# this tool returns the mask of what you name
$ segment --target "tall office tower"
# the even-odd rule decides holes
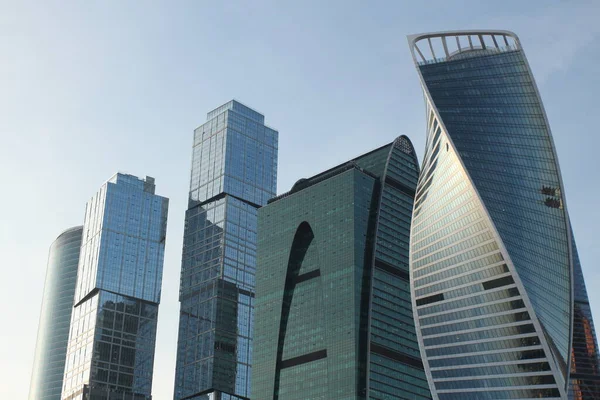
[[[161,288],[168,205],[168,199],[155,194],[154,178],[147,177],[143,180],[133,176],[118,173],[106,182],[86,205],[81,252],[76,283],[62,395],[62,400],[151,400],[151,392],[157,317]]]
[[[30,386],[29,400],[60,400],[62,387],[68,338],[77,274],[82,235],[82,226],[67,229],[57,237],[50,247],[38,332],[35,356]]]
[[[426,98],[427,132],[426,150],[416,195],[411,236],[411,285],[419,345],[434,399],[447,400],[523,399],[536,398],[566,399],[568,395],[579,400],[598,399],[598,356],[591,315],[566,208],[564,188],[547,118],[531,71],[517,35],[504,31],[462,31],[409,36],[409,43]]]
[[[417,158],[409,139],[403,135],[390,144],[308,179],[300,179],[288,193],[281,195],[259,210],[259,232],[253,380],[253,398],[262,400],[351,399],[395,399],[422,400],[431,398],[420,357],[411,307],[408,262],[409,234],[413,201],[419,170]]]
[[[180,290],[180,316],[174,399],[207,399],[214,400],[245,399],[250,397],[250,382],[252,351],[252,335],[256,259],[257,209],[276,193],[276,180],[278,132],[264,125],[264,116],[236,101],[231,101],[208,113],[207,122],[196,129],[194,135],[189,200],[184,235]]]
[[[572,345],[569,396],[569,400],[600,400],[600,361],[597,340],[590,306],[581,266],[573,234],[571,230],[573,258],[574,301]]]

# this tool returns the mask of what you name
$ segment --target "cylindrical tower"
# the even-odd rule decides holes
[[[60,400],[61,394],[70,322],[72,310],[82,236],[82,225],[68,229],[59,235],[50,247],[38,332],[35,356],[30,386],[29,400]]]

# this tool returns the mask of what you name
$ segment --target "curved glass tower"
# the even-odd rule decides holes
[[[427,140],[425,156],[416,194],[411,235],[411,286],[418,339],[433,398],[442,400],[551,398],[566,399],[569,391],[569,373],[577,359],[572,357],[574,286],[574,251],[559,166],[549,126],[534,79],[517,36],[508,31],[466,31],[410,35],[409,42],[425,94],[427,113]],[[598,397],[574,397],[585,400]]]
[[[59,235],[50,247],[46,274],[33,370],[30,386],[29,400],[59,400],[61,396],[63,377],[69,332],[69,327],[73,304],[82,236],[82,225],[68,229]]]
[[[402,136],[389,144],[308,179],[300,179],[289,192],[270,200],[269,204],[259,209],[257,288],[253,372],[253,398],[264,400],[347,399],[390,399],[431,400],[416,337],[411,306],[408,267],[408,246],[413,200],[419,173],[418,162],[412,145],[406,136]]]

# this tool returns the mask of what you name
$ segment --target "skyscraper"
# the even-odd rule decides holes
[[[570,367],[570,377],[569,400],[595,400],[600,399],[600,362],[597,339],[585,283],[574,237],[571,230],[573,265],[574,294],[572,347]]]
[[[158,307],[160,300],[168,206],[168,199],[155,194],[154,178],[148,177],[143,180],[131,175],[118,173],[108,180],[87,203],[83,231],[83,237],[74,298],[62,395],[63,400],[151,400],[152,378]]]
[[[180,317],[174,399],[213,400],[245,399],[250,396],[250,381],[252,354],[252,332],[256,261],[257,209],[276,194],[276,183],[278,132],[264,125],[264,116],[233,100],[208,113],[206,122],[194,131],[193,150],[189,198],[184,235],[180,290]]]
[[[72,312],[82,235],[82,226],[67,229],[57,237],[50,247],[38,331],[36,349],[30,386],[29,400],[60,400],[63,380],[70,321]]]
[[[299,180],[290,191],[273,199],[259,211],[259,235],[253,379],[253,398],[263,400],[352,399],[395,399],[422,400],[431,398],[420,357],[411,307],[408,261],[408,252],[412,207],[419,170],[417,158],[409,139],[403,136],[391,143],[311,178]]]
[[[433,397],[439,400],[561,398],[598,399],[598,355],[592,320],[567,212],[564,189],[549,125],[540,96],[520,42],[515,34],[505,31],[461,31],[409,36],[409,43],[425,95],[427,112],[427,141],[425,155],[416,195],[411,236],[411,280],[418,339]]]

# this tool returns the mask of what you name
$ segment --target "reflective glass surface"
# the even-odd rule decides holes
[[[168,199],[154,194],[153,177],[144,181],[134,176],[119,173],[101,187],[97,194],[87,203],[83,236],[82,257],[75,296],[75,303],[81,302],[93,289],[101,289],[156,303],[160,301],[168,203]]]
[[[409,240],[413,203],[419,172],[418,161],[411,143],[406,137],[399,137],[386,155],[385,169],[382,173],[382,187],[375,238],[375,254],[370,301],[369,366],[368,399],[430,399],[431,397],[420,357],[413,317],[409,279]]]
[[[499,53],[480,52],[475,55],[421,66],[420,70],[432,100],[500,235],[538,316],[564,364],[568,358],[571,309],[570,296],[570,264],[565,213],[563,209],[559,173],[541,103],[521,49]]]
[[[69,325],[73,308],[73,298],[75,289],[82,236],[82,227],[76,227],[63,232],[52,244],[50,248],[38,331],[38,335],[29,395],[29,400],[60,400],[64,373],[67,346],[69,335]]]
[[[154,179],[147,176],[145,181],[131,175],[115,174],[87,204],[75,300],[71,321],[62,396],[63,400],[97,399],[124,400],[151,400],[151,395],[156,327],[163,263],[168,203],[168,199],[154,194]]]
[[[311,178],[298,181],[290,192],[281,195],[259,210],[259,234],[254,365],[253,372],[253,397],[263,399],[431,399],[415,334],[408,277],[409,233],[413,200],[418,174],[418,164],[412,146],[406,137],[400,137],[395,142]]]
[[[225,192],[255,205],[266,204],[267,200],[274,196],[276,191],[276,181],[278,132],[264,125],[262,119],[247,117],[248,113],[254,116],[256,112],[234,101],[230,103],[233,107],[224,107],[220,113],[209,113],[209,120],[194,131],[194,139],[190,188],[190,207]]]
[[[277,146],[278,132],[264,125],[262,115],[236,101],[232,101],[208,113],[207,122],[195,130],[194,136],[189,204],[186,214],[180,288],[180,314],[174,399],[244,399],[250,397],[251,386],[250,381],[252,362],[252,333],[256,260],[257,224],[257,209],[276,193]]]
[[[287,400],[345,398],[364,398],[365,383],[359,381],[360,363],[366,359],[366,343],[360,340],[368,327],[361,317],[361,301],[368,301],[368,280],[363,281],[365,264],[369,265],[369,254],[365,254],[368,224],[373,224],[371,209],[376,179],[353,168],[259,209],[259,266],[257,270],[257,295],[253,378],[253,398]]]
[[[570,381],[569,396],[571,400],[585,400],[600,399],[600,363],[597,339],[586,287],[574,237],[571,230],[574,270],[574,300],[572,354],[570,373]]]
[[[566,218],[562,203],[559,172],[542,106],[522,51],[516,47],[471,50],[418,65],[427,97],[427,142],[423,166],[416,194],[411,237],[411,282],[414,290],[419,340],[430,384],[440,399],[497,399],[560,398],[564,387],[570,346],[570,264]],[[507,251],[510,261],[504,259],[503,248]],[[519,291],[522,283],[526,292]]]

